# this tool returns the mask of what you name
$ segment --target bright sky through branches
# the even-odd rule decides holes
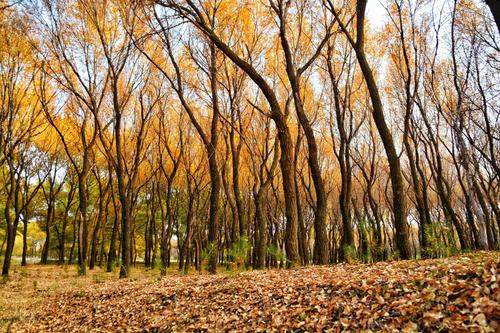
[[[381,28],[385,22],[387,18],[387,12],[381,0],[369,0],[367,3],[366,16],[369,20],[373,27],[377,29]]]

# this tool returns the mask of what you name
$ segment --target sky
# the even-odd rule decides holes
[[[379,28],[383,26],[383,24],[387,18],[387,15],[386,10],[383,5],[387,2],[384,0],[368,0],[367,5],[366,12],[366,16],[370,21],[373,27],[378,29]]]

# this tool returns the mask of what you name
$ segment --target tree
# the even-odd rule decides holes
[[[293,144],[289,128],[287,124],[287,115],[283,112],[277,97],[275,93],[269,84],[261,74],[259,74],[252,64],[246,61],[231,49],[216,33],[210,25],[209,20],[203,12],[199,10],[197,5],[192,0],[185,0],[187,6],[180,6],[174,1],[159,2],[159,4],[176,10],[179,14],[195,24],[210,40],[214,45],[249,76],[262,92],[268,102],[270,111],[269,116],[275,122],[278,132],[281,153],[280,164],[283,180],[283,186],[285,197],[285,213],[287,221],[286,236],[286,246],[287,256],[291,266],[295,265],[299,262],[298,243],[298,221],[297,214],[296,195],[293,184],[294,184],[292,164],[293,158]]]
[[[349,42],[354,49],[370,95],[373,110],[372,115],[379,134],[384,146],[389,164],[392,189],[392,201],[394,213],[394,223],[396,230],[395,236],[399,254],[402,259],[407,259],[411,257],[411,251],[409,241],[406,211],[406,204],[400,160],[394,142],[393,137],[385,119],[384,108],[377,84],[371,68],[366,56],[365,47],[365,33],[364,29],[365,15],[367,0],[358,0],[356,3],[356,35],[355,39],[344,22],[341,19],[332,1],[327,0],[325,4],[335,17]]]

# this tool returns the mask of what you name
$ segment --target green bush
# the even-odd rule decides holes
[[[354,261],[357,259],[357,255],[355,247],[352,245],[347,245],[342,248],[344,260],[349,263],[350,262]]]
[[[246,237],[241,237],[240,239],[232,244],[228,252],[228,262],[227,269],[241,269],[245,267],[245,263],[247,259],[247,255],[251,247]]]
[[[434,258],[439,258],[448,257],[453,254],[457,253],[457,249],[455,245],[454,235],[453,230],[449,222],[445,221],[439,221],[427,226],[424,230],[428,240],[428,247],[424,250],[427,257]],[[441,238],[446,237],[446,242]]]
[[[212,242],[210,243],[208,243],[207,248],[202,252],[200,257],[202,266],[206,269],[204,270],[209,270],[209,266],[210,258],[217,253],[217,244],[216,244]]]
[[[278,247],[274,245],[270,245],[267,249],[267,253],[270,257],[278,262],[288,264],[290,261],[286,256],[285,252],[281,249]]]

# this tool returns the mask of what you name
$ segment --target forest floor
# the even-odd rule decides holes
[[[500,332],[500,252],[476,252],[445,259],[398,261],[369,264],[341,264],[330,266],[311,266],[297,269],[222,273],[215,275],[193,273],[186,276],[173,272],[162,278],[157,271],[134,270],[130,279],[118,280],[117,273],[106,273],[99,270],[89,271],[87,276],[79,277],[74,267],[32,265],[27,268],[14,267],[12,277],[0,285],[0,328],[15,332],[64,331],[93,332],[123,331],[138,332],[231,331],[389,331],[416,332],[420,331],[483,332]]]

